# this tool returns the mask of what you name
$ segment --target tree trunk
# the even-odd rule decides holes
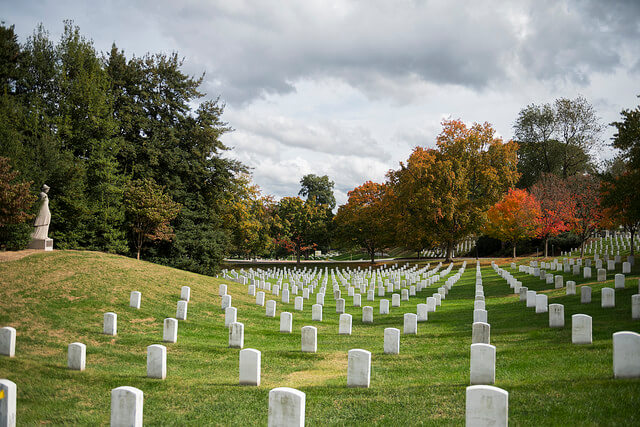
[[[513,245],[513,259],[516,259],[516,242],[514,242]]]
[[[635,227],[632,227],[630,230],[631,237],[630,248],[630,256],[634,257],[634,243]]]
[[[548,239],[549,241],[548,237],[545,237],[545,246],[544,257],[547,258],[548,256]]]
[[[451,260],[451,254],[453,246],[453,242],[449,240],[448,242],[447,240],[446,246],[445,261],[450,262]]]
[[[141,260],[140,259],[141,248],[139,247],[137,251],[137,260]]]
[[[300,248],[296,247],[296,263],[299,264],[300,264],[301,257]]]
[[[584,244],[586,239],[583,239],[581,244],[580,257],[581,258],[583,258],[584,254]]]
[[[373,250],[370,250],[371,259],[371,263],[374,264],[375,264],[375,249],[371,249]]]

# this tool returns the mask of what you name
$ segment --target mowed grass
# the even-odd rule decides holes
[[[245,285],[186,272],[118,256],[92,252],[59,251],[34,255],[15,261],[0,263],[0,326],[14,326],[17,331],[16,358],[0,357],[0,377],[14,381],[18,388],[18,424],[31,425],[40,423],[102,425],[109,424],[111,388],[127,385],[143,390],[145,425],[267,425],[268,390],[283,385],[305,391],[307,425],[382,425],[464,424],[465,390],[469,381],[469,352],[475,282],[475,261],[470,261],[465,272],[435,313],[430,313],[428,322],[418,324],[418,336],[401,336],[401,355],[383,355],[383,332],[386,327],[402,328],[404,312],[412,312],[445,281],[426,289],[386,315],[379,315],[379,298],[369,303],[364,295],[361,304],[374,306],[374,325],[361,324],[361,308],[352,308],[352,300],[343,289],[348,313],[353,315],[353,335],[338,336],[338,317],[329,284],[325,300],[323,322],[311,322],[311,307],[316,298],[305,301],[304,312],[293,310],[293,294],[289,305],[267,292],[267,299],[276,299],[278,316],[266,319],[264,307],[256,306]],[[548,293],[550,303],[565,304],[565,329],[548,329],[548,316],[527,308],[485,261],[482,270],[492,342],[497,348],[496,386],[509,391],[509,421],[513,425],[640,425],[640,380],[613,380],[611,334],[620,330],[640,331],[640,322],[631,320],[631,295],[638,292],[638,266],[628,276],[626,289],[616,291],[616,309],[600,309],[600,290],[605,284],[589,282],[593,289],[592,304],[580,304],[580,285],[588,283],[579,278],[577,295],[571,297],[536,278],[512,271],[530,289]],[[218,293],[219,283],[227,283],[240,322],[245,323],[245,347],[262,351],[262,383],[260,387],[238,386],[238,349],[228,349],[228,335]],[[163,318],[174,317],[182,285],[189,285],[193,291],[186,321],[179,322],[178,343],[167,345],[168,374],[165,381],[146,379],[146,346],[161,343]],[[371,388],[365,389],[346,388],[347,351],[356,347],[372,351]],[[584,313],[593,316],[593,346],[571,345],[571,314]],[[87,344],[87,369],[82,373],[66,369],[67,344],[78,341]],[[300,327],[310,325],[318,327],[318,354],[300,352]],[[109,310],[118,313],[118,336],[102,335],[103,314]],[[279,312],[292,311],[294,334],[279,333]],[[143,293],[141,310],[129,309],[129,293],[135,289]],[[458,261],[450,274],[458,272]]]

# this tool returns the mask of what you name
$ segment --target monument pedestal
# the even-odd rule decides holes
[[[53,250],[53,239],[49,238],[45,239],[32,239],[28,246],[29,249],[34,249],[38,250],[51,251]]]

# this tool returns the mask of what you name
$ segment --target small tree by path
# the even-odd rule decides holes
[[[487,213],[487,219],[486,234],[490,236],[512,244],[513,246],[513,258],[516,258],[516,245],[518,241],[528,238],[532,238],[536,235],[538,219],[541,213],[539,204],[536,199],[525,190],[514,189],[510,189],[508,193],[498,202],[489,209]]]
[[[173,237],[173,230],[169,223],[176,218],[181,209],[181,205],[173,201],[168,194],[163,193],[163,188],[159,186],[151,179],[132,182],[125,191],[125,206],[127,214],[134,236],[134,243],[139,261],[142,247],[146,240],[155,241],[170,241]]]
[[[603,214],[600,197],[600,184],[599,180],[589,174],[571,176],[566,181],[575,207],[572,223],[569,228],[578,236],[581,243],[581,258],[584,254],[584,243],[589,237],[600,225],[603,218]]]

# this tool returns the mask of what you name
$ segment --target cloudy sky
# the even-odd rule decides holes
[[[403,0],[323,1],[175,0],[132,1],[0,0],[0,15],[6,24],[14,26],[23,43],[41,21],[56,41],[61,35],[64,19],[72,19],[86,37],[92,39],[98,51],[108,51],[114,41],[127,55],[176,51],[185,58],[185,71],[195,75],[206,73],[203,89],[212,99],[219,96],[227,105],[224,117],[236,131],[225,136],[223,141],[233,149],[229,154],[253,168],[254,181],[267,193],[280,197],[298,194],[300,178],[306,174],[327,175],[335,182],[338,205],[346,201],[346,192],[367,180],[382,181],[386,172],[405,160],[415,146],[433,146],[442,118],[459,118],[468,123],[489,121],[503,138],[510,139],[518,112],[527,104],[551,102],[560,97],[584,96],[595,108],[605,124],[618,119],[620,110],[637,106],[640,87],[640,0],[587,1],[538,0],[508,1],[433,1]],[[613,133],[609,127],[601,136],[606,143]],[[600,155],[607,158],[612,153],[606,149]]]

